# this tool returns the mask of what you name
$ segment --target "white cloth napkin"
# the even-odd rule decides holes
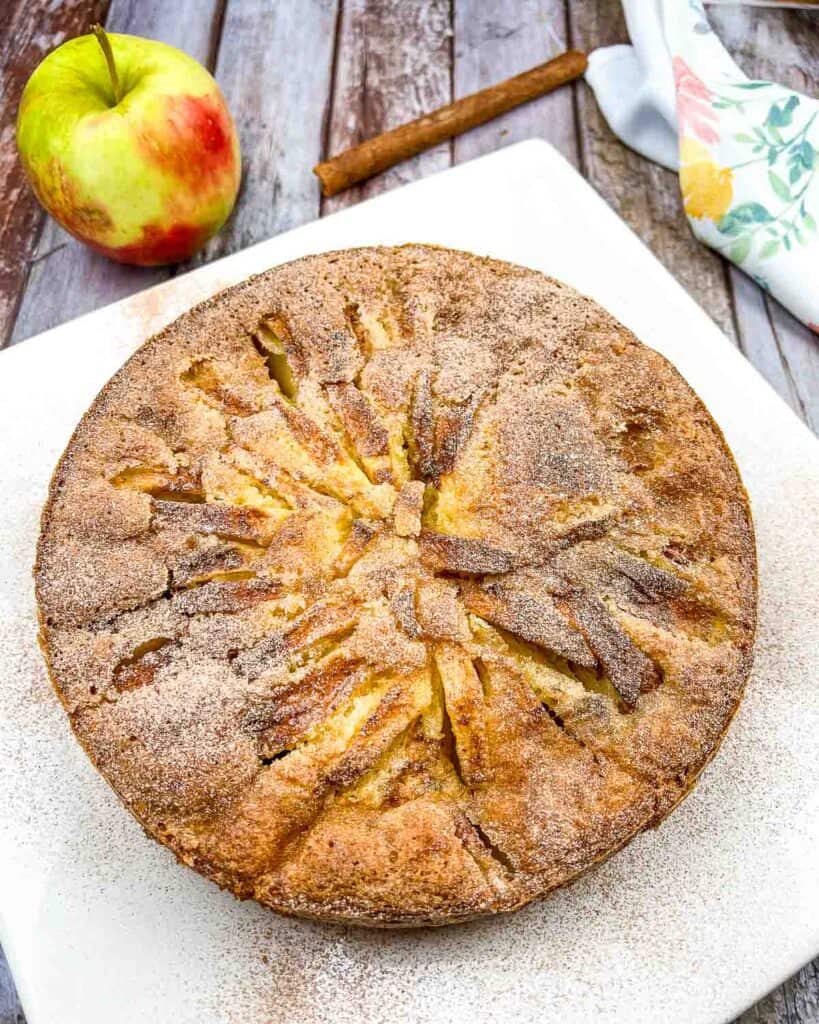
[[[819,325],[819,101],[776,84],[748,78],[731,58],[710,26],[700,0],[622,0],[632,45],[607,47],[591,54],[586,77],[612,130],[631,148],[665,167],[679,171],[686,213],[695,236],[741,267],[818,334]]]

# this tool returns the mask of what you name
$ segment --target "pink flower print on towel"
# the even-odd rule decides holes
[[[677,97],[677,107],[680,135],[686,134],[686,125],[695,137],[706,143],[715,143],[719,141],[719,135],[715,128],[718,123],[718,114],[710,107],[714,94],[691,69],[682,57],[674,57],[673,66]]]

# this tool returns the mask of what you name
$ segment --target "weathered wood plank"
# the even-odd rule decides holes
[[[782,398],[796,411],[801,412],[799,394],[794,380],[783,361],[781,352],[774,335],[765,294],[754,281],[733,266],[729,272],[737,313],[737,324],[740,348]]]
[[[684,217],[677,176],[649,162],[620,143],[607,126],[590,90],[585,85],[578,88],[577,97],[582,168],[585,175],[615,210],[649,246],[654,253],[734,341],[735,335],[732,308],[724,264],[720,257],[700,245],[693,236]],[[568,6],[572,44],[583,51],[628,40],[620,5],[609,0],[570,0]]]
[[[819,341],[809,330],[795,320],[771,297],[764,294],[739,271],[732,268],[730,274],[735,300],[737,333],[742,350],[796,412],[815,430],[819,430]],[[754,11],[726,8],[712,13],[712,23],[739,63],[749,75],[779,81],[812,96],[819,95],[819,37],[815,16],[808,12]]]
[[[568,48],[567,17],[563,0],[458,0],[455,6],[455,34],[453,77],[456,97],[461,97],[548,60]],[[459,163],[496,150],[504,146],[533,137],[542,137],[554,145],[576,166],[578,155],[572,87],[565,87],[515,110],[454,140],[454,162]]]
[[[316,218],[319,214],[319,187],[309,169],[321,158],[324,119],[330,88],[338,0],[304,0],[298,3],[271,3],[267,0],[230,0],[226,9],[221,42],[215,72],[237,122],[243,153],[243,184],[237,206],[228,224],[193,261],[196,265],[235,251]]]
[[[816,338],[736,268],[730,268],[730,281],[733,291],[738,338],[742,350],[778,392],[814,430],[819,430],[819,345]],[[819,45],[815,17],[806,12],[754,11],[726,8],[711,12],[712,21],[720,36],[747,74],[782,82],[811,95],[819,94]],[[735,1024],[815,1024],[819,1019],[819,961],[818,957],[740,1018]]]
[[[14,983],[1,949],[0,950],[0,1024],[25,1024],[25,1018],[17,997]]]
[[[24,287],[44,216],[24,179],[14,144],[14,128],[20,95],[29,75],[48,51],[105,16],[108,0],[68,0],[62,4],[43,6],[18,0],[6,6],[3,30],[0,34],[0,66],[3,72],[3,87],[0,91],[0,194],[4,198],[0,207],[0,348],[6,343],[13,327],[21,292]],[[8,967],[0,948],[0,1024],[24,1024],[24,1017]]]
[[[737,1019],[736,1024],[815,1024],[819,1019],[819,960],[806,966],[784,984]]]
[[[460,95],[545,59],[553,52],[552,29],[563,44],[566,29],[559,4],[543,0],[456,0],[453,26],[446,2],[423,4],[418,0],[348,0],[339,28],[339,51],[325,149],[315,142],[315,111],[329,96],[330,60],[322,64],[316,53],[332,52],[332,28],[320,39],[301,23],[317,14],[334,23],[336,1],[266,5],[229,0],[227,36],[236,43],[222,53],[218,73],[235,113],[249,103],[255,124],[240,127],[244,146],[268,145],[254,170],[253,198],[243,196],[234,221],[206,255],[212,257],[313,217],[318,210],[318,190],[312,181],[305,187],[303,170],[315,160]],[[592,181],[652,247],[724,327],[732,328],[729,296],[718,260],[703,253],[688,235],[679,202],[676,179],[630,155],[607,134],[583,85],[576,98],[582,117],[579,144],[564,113],[568,89],[522,109],[453,143],[454,157],[459,161],[535,133],[549,138],[571,159],[580,155]],[[794,407],[812,415],[804,394],[818,396],[815,341],[737,271],[731,271],[740,341],[747,354]],[[754,12],[756,28],[748,34],[749,13],[725,8],[714,16],[723,37],[748,70],[785,80],[816,95],[819,70],[814,22],[809,15]],[[741,1018],[741,1024],[805,1024],[819,1020],[819,964],[817,960]],[[201,29],[202,3],[192,0],[169,4],[156,0],[115,3],[124,14],[115,29],[150,35],[138,21],[163,16],[170,24],[155,34],[192,52],[191,36]],[[626,39],[617,5],[607,0],[570,0],[572,45],[592,47]],[[342,206],[449,164],[451,148],[445,145],[335,201]],[[22,9],[43,24],[42,6],[14,0],[6,34],[0,34],[0,68],[22,55],[19,30],[9,35]],[[0,968],[0,1024],[16,1024],[23,1018]],[[121,295],[145,286],[144,272],[125,268]],[[19,213],[9,203],[0,222],[2,253],[11,253],[3,233]],[[5,264],[0,256],[0,345],[5,307]],[[19,229],[30,254],[40,217],[34,205],[34,234]],[[0,101],[0,132],[7,129],[2,117],[11,93],[6,87]],[[62,16],[83,4],[67,1],[50,14]],[[8,195],[5,166],[0,162],[1,195]],[[76,274],[73,286],[87,287],[88,275]],[[301,135],[306,134],[315,156],[305,155]],[[212,29],[220,18],[213,17],[207,53],[215,53]],[[429,19],[419,28],[416,7]],[[7,59],[4,41],[11,38],[13,53]],[[450,46],[454,52],[453,76],[450,80]],[[251,57],[252,69],[235,66]],[[58,265],[50,279],[56,283],[61,276]],[[271,59],[271,54],[286,54],[286,61]],[[183,38],[173,39],[174,24]]]
[[[69,236],[53,221],[48,219],[42,233],[11,339],[14,343],[71,318],[126,296],[165,279],[173,273],[173,268],[138,268],[119,265],[93,252]],[[183,49],[204,63],[211,58],[214,50],[213,27],[218,23],[222,0],[174,0],[173,4],[160,0],[112,0],[106,23],[110,30],[160,39]]]
[[[819,343],[815,334],[794,318],[776,301],[766,295],[765,299],[774,338],[782,360],[784,371],[792,381],[798,400],[795,410],[815,432],[819,431]],[[738,317],[741,335],[745,326],[744,318]]]
[[[12,142],[18,96],[30,72],[53,47],[105,17],[108,0],[88,0],[46,5],[19,0],[0,40],[0,65],[3,69],[4,88],[0,92],[0,193],[5,197],[0,225],[0,348],[10,332],[13,343],[103,304],[120,298],[167,277],[171,271],[121,267],[93,253],[67,235],[51,219],[46,219],[36,253],[31,253],[44,216],[28,187],[7,168],[10,153],[16,155]],[[219,26],[222,0],[176,0],[172,5],[159,0],[112,0],[106,22],[109,30],[153,37],[178,46],[205,62],[212,61],[215,53],[214,29]],[[4,957],[0,949],[0,1024],[23,1024],[24,1019]],[[9,280],[20,289],[29,275],[16,322],[17,294],[7,290]],[[29,247],[17,255],[13,231]],[[54,27],[43,29],[49,18],[54,20]],[[10,261],[14,277],[5,277]],[[11,121],[5,120],[7,108],[11,111]]]
[[[727,270],[722,260],[704,250],[692,237],[683,214],[676,176],[649,164],[617,141],[605,124],[588,89],[579,88],[577,100],[582,166],[586,176],[718,323],[797,412],[817,429],[819,394],[819,349],[816,339],[736,269]],[[712,12],[713,22],[732,53],[749,73],[782,81],[815,96],[819,91],[819,45],[814,16],[804,13],[727,8]],[[819,958],[743,1016],[738,1024],[812,1024],[819,1020]],[[567,0],[573,44],[583,50],[628,39],[618,5],[605,0]]]
[[[450,0],[348,0],[343,5],[338,32],[335,73],[325,156],[333,155],[372,136],[407,122],[452,100],[452,15]],[[445,142],[400,164],[369,181],[321,203],[324,214],[350,206],[361,200],[451,165],[451,145]]]
[[[29,75],[50,50],[104,16],[109,0],[67,0],[63,3],[46,5],[32,3],[27,0],[9,0],[3,6],[3,24],[0,30],[0,67],[2,71],[2,88],[0,92],[0,236],[0,349],[6,344],[12,332],[19,304],[45,215],[27,184],[17,154],[14,139],[17,110],[21,94]]]

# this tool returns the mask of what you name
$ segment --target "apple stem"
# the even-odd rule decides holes
[[[101,48],[107,64],[113,90],[114,98],[114,105],[118,105],[122,97],[122,93],[110,41],[107,34],[102,26],[98,23],[92,26],[92,31],[98,42]]]

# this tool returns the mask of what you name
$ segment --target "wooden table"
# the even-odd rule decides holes
[[[587,50],[627,39],[618,0],[109,0],[5,0],[0,39],[0,183],[0,346],[18,343],[38,332],[187,270],[188,266],[140,270],[115,265],[83,248],[43,215],[23,181],[13,143],[13,125],[21,87],[40,59],[54,46],[100,19],[112,30],[157,38],[185,49],[213,70],[237,119],[244,157],[244,180],[236,211],[227,226],[190,264],[196,266],[413,179],[531,136],[545,137],[563,152],[646,242],[799,415],[815,429],[819,428],[819,341],[739,272],[696,243],[683,218],[676,177],[627,150],[609,132],[586,85],[566,88],[400,166],[369,183],[331,200],[322,200],[310,169],[321,157],[544,60],[570,45]],[[810,94],[819,95],[819,15],[723,8],[712,18],[723,39],[749,73],[782,81]],[[806,1024],[819,1022],[819,958],[741,1018],[742,1024]],[[0,1024],[21,1024],[24,1019],[0,953]]]

